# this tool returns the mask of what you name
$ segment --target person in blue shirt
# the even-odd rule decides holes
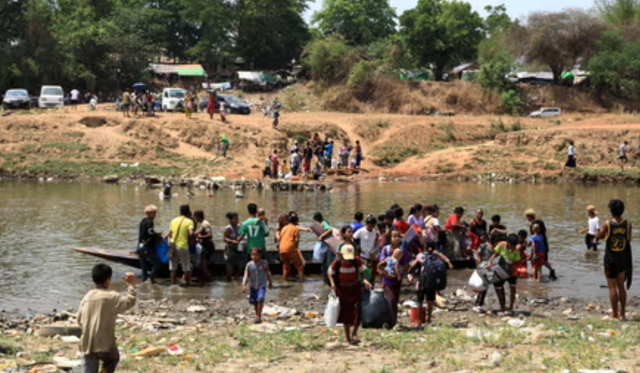
[[[324,159],[325,163],[325,168],[331,168],[332,154],[333,156],[334,142],[330,140],[329,144],[325,145],[325,155]]]
[[[354,222],[350,223],[350,225],[354,233],[356,233],[359,229],[363,228],[363,226],[362,222],[364,218],[364,216],[362,212],[356,212],[354,216]]]
[[[542,275],[542,267],[545,263],[546,249],[545,242],[543,237],[540,233],[541,230],[539,225],[535,224],[532,228],[533,234],[529,237],[528,241],[532,251],[532,263],[534,270],[534,278],[536,282],[540,282]]]

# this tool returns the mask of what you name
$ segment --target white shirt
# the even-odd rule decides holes
[[[73,100],[77,100],[80,93],[78,90],[75,89],[70,92],[71,96],[72,101]]]
[[[622,156],[626,156],[627,151],[626,146],[624,143],[620,145],[619,150],[619,155]]]
[[[588,234],[592,235],[596,235],[600,228],[600,223],[599,218],[600,217],[596,216],[592,218],[589,218],[588,223],[589,231],[588,229]]]
[[[431,216],[427,216],[424,221],[425,223],[425,227],[427,227],[427,228],[431,226],[438,227],[440,226],[438,218]]]
[[[363,227],[354,234],[354,238],[360,241],[360,245],[362,252],[362,256],[367,259],[371,258],[373,253],[373,255],[377,256],[376,247],[377,229],[374,228],[372,231],[368,231],[367,227]]]
[[[569,145],[568,150],[568,154],[569,156],[573,156],[575,155],[574,151],[574,147],[573,145]]]

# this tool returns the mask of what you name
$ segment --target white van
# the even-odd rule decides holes
[[[185,89],[177,88],[164,88],[162,95],[162,111],[169,111],[184,110],[185,106],[184,99],[187,92]]]
[[[541,108],[540,110],[530,113],[529,117],[535,118],[550,117],[559,116],[562,114],[562,110],[560,108],[554,107],[551,107],[547,108]]]
[[[42,86],[38,102],[40,108],[64,107],[64,93],[62,87],[58,86]]]

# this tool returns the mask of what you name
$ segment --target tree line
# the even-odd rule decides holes
[[[94,90],[117,90],[143,78],[148,64],[162,56],[172,61],[201,63],[207,66],[240,62],[251,68],[273,70],[288,66],[295,60],[308,68],[311,77],[322,87],[344,83],[357,92],[367,92],[376,76],[397,75],[401,69],[427,69],[437,81],[444,79],[449,69],[463,62],[478,61],[482,67],[477,81],[489,91],[500,95],[506,109],[519,105],[516,89],[506,76],[517,68],[552,72],[556,84],[563,73],[577,67],[590,73],[591,88],[598,95],[640,99],[640,66],[636,63],[640,54],[640,0],[597,0],[592,9],[570,9],[560,12],[535,12],[522,19],[512,19],[503,5],[486,7],[482,16],[468,2],[453,0],[419,0],[416,7],[398,15],[388,0],[324,0],[321,10],[314,13],[309,26],[304,19],[309,0],[0,0],[0,88],[23,87],[35,90],[42,84],[60,84]]]

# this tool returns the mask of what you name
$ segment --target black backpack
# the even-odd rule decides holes
[[[447,279],[447,267],[443,260],[436,254],[427,254],[425,262],[422,265],[420,276],[420,290],[440,291],[446,289]]]

